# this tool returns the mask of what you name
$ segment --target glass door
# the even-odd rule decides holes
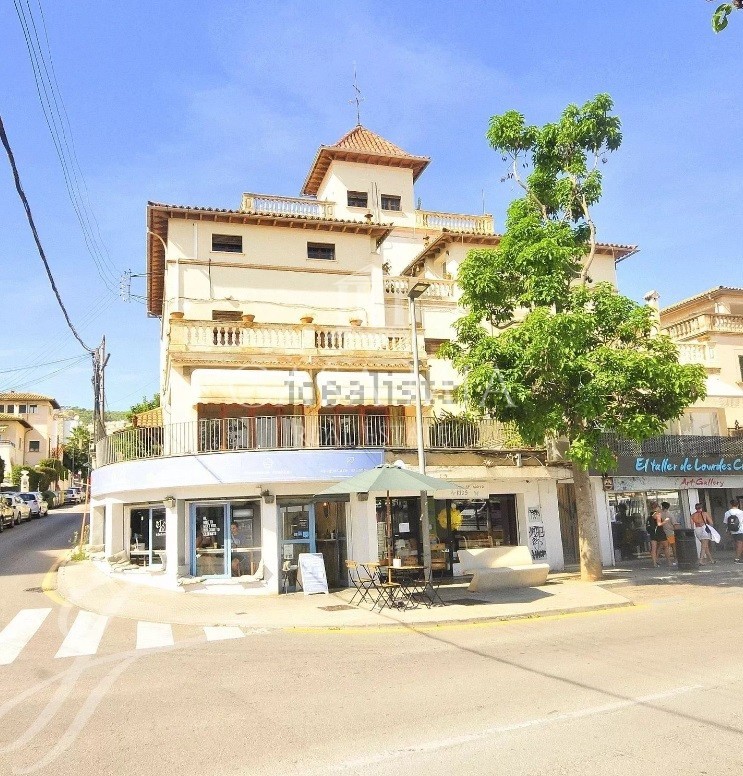
[[[196,576],[227,576],[227,550],[226,546],[227,530],[227,504],[193,504],[191,508],[192,566],[192,573]]]
[[[280,547],[281,551],[280,564],[282,575],[280,593],[296,592],[299,587],[297,578],[298,566],[298,558],[300,553],[316,552],[315,531],[315,515],[314,506],[311,501],[287,500],[278,504],[279,512],[279,524],[281,528],[281,536]]]
[[[165,509],[161,507],[155,508],[144,507],[132,509],[130,513],[130,561],[137,563],[141,562],[146,566],[150,566],[154,563],[161,563],[164,558],[166,531]]]
[[[330,587],[345,587],[349,583],[345,564],[347,557],[346,528],[346,511],[344,502],[319,502],[315,504],[316,539],[317,551],[323,555],[328,583]]]

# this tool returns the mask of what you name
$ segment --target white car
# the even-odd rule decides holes
[[[42,492],[31,492],[36,498],[36,500],[39,505],[39,516],[47,516],[49,508],[47,500],[43,496]]]
[[[27,492],[21,492],[17,496],[28,505],[30,510],[30,517],[34,517],[39,518],[41,515],[41,505],[35,493]]]
[[[2,495],[8,498],[13,511],[15,523],[20,524],[22,520],[30,520],[31,516],[31,507],[21,496],[20,492],[6,492]],[[23,494],[27,496],[31,494]]]

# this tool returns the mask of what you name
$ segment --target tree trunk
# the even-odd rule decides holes
[[[582,581],[595,581],[602,578],[601,550],[595,504],[590,479],[587,472],[574,465],[573,469],[578,523],[581,576]]]

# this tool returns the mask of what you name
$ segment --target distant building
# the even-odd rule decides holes
[[[60,407],[55,399],[44,395],[11,391],[0,393],[0,454],[5,462],[5,482],[9,481],[11,467],[15,465],[36,466],[41,460],[52,457],[61,458],[57,413]]]

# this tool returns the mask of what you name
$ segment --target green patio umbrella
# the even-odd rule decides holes
[[[393,553],[392,540],[391,491],[405,491],[419,493],[423,491],[430,492],[438,490],[456,490],[462,487],[461,485],[408,470],[394,464],[382,464],[337,483],[315,494],[316,497],[356,493],[369,493],[386,492],[386,532],[388,559],[391,566]],[[425,514],[422,519],[428,520]]]

